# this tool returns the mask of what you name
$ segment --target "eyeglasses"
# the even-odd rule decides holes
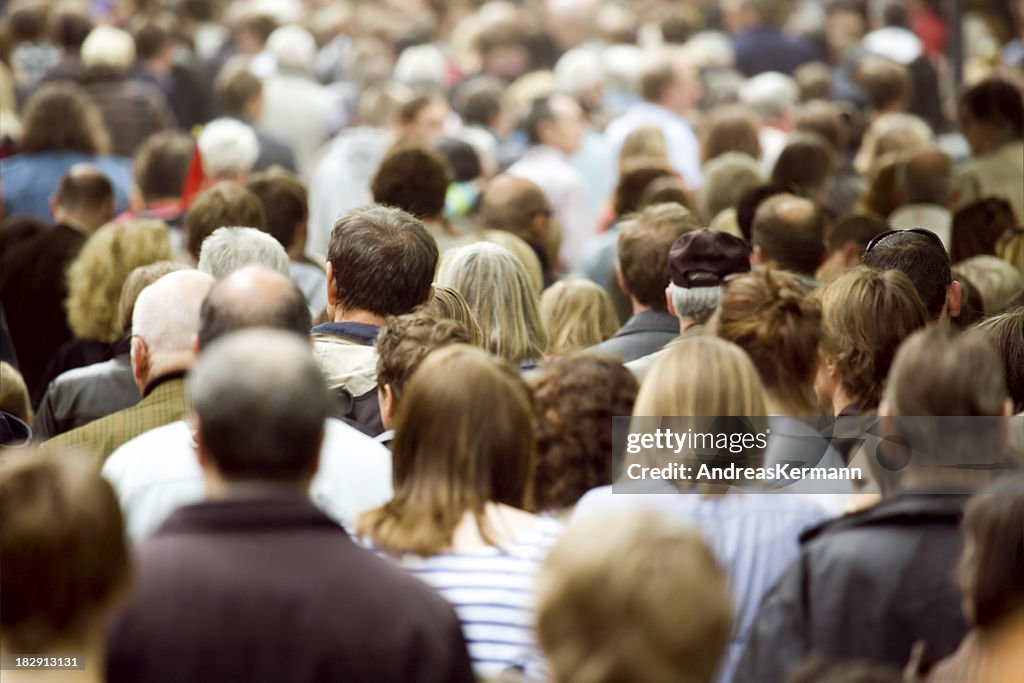
[[[935,245],[941,248],[945,251],[945,247],[939,237],[933,232],[929,230],[921,228],[910,228],[906,229],[888,230],[877,235],[870,240],[867,245],[864,254],[870,253],[876,246],[890,237],[899,234],[914,233],[924,235]]]

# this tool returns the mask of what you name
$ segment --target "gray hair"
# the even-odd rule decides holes
[[[251,227],[220,227],[202,242],[199,255],[198,270],[220,280],[236,270],[248,265],[260,265],[289,277],[289,258],[283,246],[269,234]]]
[[[109,67],[122,71],[129,69],[135,60],[136,52],[135,41],[129,33],[119,28],[104,25],[95,27],[88,35],[80,47],[80,54],[83,65],[88,68],[103,66]],[[111,131],[114,135],[117,131]]]
[[[740,89],[740,98],[742,102],[751,106],[764,121],[770,122],[779,118],[785,113],[795,107],[799,100],[799,87],[796,81],[792,77],[776,72],[766,72],[750,78]]]
[[[719,286],[699,287],[684,288],[670,282],[669,292],[677,317],[681,320],[693,320],[699,323],[705,323],[716,310],[720,301],[723,287]]]
[[[248,174],[258,158],[260,147],[255,131],[249,125],[233,119],[219,118],[205,125],[199,135],[196,143],[201,155],[204,173],[208,176],[220,178],[228,178]]]
[[[188,389],[199,424],[199,438],[221,475],[230,480],[294,482],[311,473],[319,450],[324,422],[330,413],[331,401],[320,370],[313,358],[309,344],[294,333],[267,329],[250,329],[230,334],[212,343],[200,356],[189,379]]]
[[[746,154],[738,152],[727,152],[716,157],[705,164],[702,171],[704,180],[699,193],[700,203],[707,217],[711,220],[723,210],[737,205],[742,197],[751,189],[765,182],[765,176],[761,166],[756,160]]]

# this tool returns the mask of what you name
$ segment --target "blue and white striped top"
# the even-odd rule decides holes
[[[500,547],[487,547],[468,552],[444,552],[426,558],[411,554],[391,559],[408,571],[433,587],[452,604],[461,624],[475,672],[478,677],[496,676],[509,667],[520,666],[532,671],[543,668],[534,637],[535,580],[538,569],[562,531],[562,524],[553,518],[540,516],[531,529],[511,543]]]

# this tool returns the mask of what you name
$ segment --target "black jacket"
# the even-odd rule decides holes
[[[930,657],[944,657],[954,652],[966,630],[954,571],[961,552],[959,524],[968,494],[961,492],[920,492],[896,494],[869,509],[821,525],[803,534],[801,554],[764,599],[734,679],[735,683],[780,682],[812,652],[831,660],[867,659],[901,668],[908,661],[913,643],[924,640]]]

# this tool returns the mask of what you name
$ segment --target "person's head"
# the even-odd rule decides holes
[[[875,176],[885,165],[921,149],[931,146],[934,141],[934,135],[928,124],[917,116],[903,113],[888,113],[877,117],[866,130],[854,161],[854,168],[863,175]]]
[[[531,144],[553,147],[567,154],[571,154],[577,151],[582,141],[586,125],[586,120],[582,109],[578,102],[570,96],[562,94],[556,94],[536,99],[531,105],[522,125]]]
[[[998,78],[990,78],[979,83],[964,92],[960,100],[960,115],[962,132],[975,155],[982,154],[998,147],[1008,140],[1018,140],[1024,138],[1024,105],[1019,89],[1009,82]]]
[[[837,154],[842,154],[848,147],[850,135],[850,126],[844,118],[842,109],[835,103],[819,100],[814,100],[800,105],[796,112],[794,130],[807,133],[814,133],[826,140]]]
[[[262,113],[263,97],[263,81],[251,71],[247,63],[238,62],[234,63],[229,61],[218,74],[214,84],[214,90],[217,99],[226,114],[239,117],[249,121],[257,121]]]
[[[753,263],[758,264],[771,264],[780,269],[812,277],[826,257],[825,236],[825,218],[819,206],[809,199],[789,194],[781,194],[767,199],[757,209],[752,226]]]
[[[189,376],[188,389],[196,424],[196,450],[206,478],[208,494],[216,496],[228,491],[233,485],[250,483],[273,484],[304,492],[317,469],[325,419],[329,416],[333,403],[307,341],[286,330],[250,329],[227,335],[204,349]]]
[[[433,295],[427,305],[427,310],[436,317],[454,321],[464,327],[468,336],[469,344],[483,348],[485,347],[483,334],[471,309],[463,296],[454,288],[434,283],[433,288]]]
[[[544,288],[545,277],[550,276],[551,268],[543,266],[539,254],[543,248],[539,245],[535,247],[521,238],[507,231],[485,229],[479,232],[480,240],[495,244],[504,248],[511,252],[518,258],[525,268],[536,291],[541,292]]]
[[[166,274],[141,291],[136,300],[132,315],[131,364],[134,379],[141,393],[153,381],[169,373],[184,370],[191,366],[193,359],[193,342],[198,332],[201,304],[215,282],[211,276],[192,270],[184,270]]]
[[[158,261],[147,265],[140,266],[132,270],[122,286],[118,303],[118,315],[123,333],[129,333],[132,329],[132,318],[135,304],[141,291],[165,275],[180,270],[187,270],[189,266],[173,261]]]
[[[932,204],[945,206],[949,203],[953,189],[954,171],[952,159],[948,155],[937,148],[927,148],[911,154],[907,161],[899,166],[897,173],[897,185],[906,204]]]
[[[750,356],[763,382],[774,411],[797,416],[817,414],[817,410],[813,387],[818,361],[818,350],[821,337],[821,308],[819,303],[809,296],[805,285],[794,275],[782,271],[761,270],[730,280],[722,295],[718,310],[711,324],[716,335],[736,344]]]
[[[452,174],[452,182],[472,184],[475,188],[475,181],[482,180],[485,173],[489,177],[492,173],[490,165],[486,170],[481,159],[482,155],[471,142],[472,138],[466,134],[460,137],[454,136],[442,136],[435,139],[431,144],[431,148],[443,156]],[[471,206],[465,209],[466,214],[472,210]]]
[[[993,196],[981,199],[963,206],[954,213],[951,226],[951,259],[954,264],[974,256],[996,254],[1000,241],[1014,230],[1017,222],[1012,205],[1005,199]]]
[[[439,254],[437,244],[420,220],[400,209],[379,206],[351,210],[337,220],[332,231],[327,257],[327,291],[329,304],[335,308],[335,321],[340,322],[359,311],[382,318],[393,315],[403,315],[429,300]]]
[[[732,622],[732,608],[726,577],[700,533],[662,513],[639,506],[621,513],[603,513],[574,522],[553,547],[538,576],[537,637],[556,680],[577,683],[607,683],[618,681],[709,683],[713,681],[729,641]],[[683,602],[688,609],[677,608]]]
[[[248,265],[232,272],[214,285],[203,300],[200,310],[196,342],[198,350],[203,350],[221,337],[242,329],[258,327],[275,329],[293,333],[300,338],[306,338],[311,327],[311,315],[304,296],[295,284],[287,275],[260,265]]]
[[[10,364],[4,361],[0,361],[0,411],[14,416],[31,426],[33,420],[33,413],[30,398],[25,381],[20,372]]]
[[[19,153],[64,152],[80,152],[92,155],[103,155],[109,153],[111,147],[110,136],[98,106],[82,88],[74,83],[58,81],[41,85],[27,101],[21,115],[23,129],[17,148]]]
[[[866,267],[857,267],[844,273],[815,292],[814,296],[821,303],[822,321],[821,357],[815,381],[815,389],[820,403],[835,414],[849,405],[857,403],[864,412],[874,409],[882,399],[882,390],[896,351],[905,338],[928,322],[927,310],[909,278],[898,270],[879,271]]]
[[[640,78],[640,94],[645,101],[655,103],[680,116],[686,115],[699,99],[700,93],[700,81],[696,70],[690,61],[679,51],[668,50],[653,55],[643,66]]]
[[[51,208],[55,223],[72,226],[91,235],[113,218],[115,207],[113,187],[110,181],[102,171],[94,166],[85,163],[75,165],[64,174],[51,201]]]
[[[631,163],[621,169],[620,177],[613,194],[612,205],[615,216],[619,218],[641,210],[641,201],[651,183],[657,179],[676,176],[667,163],[652,163],[640,158],[635,165]]]
[[[1010,264],[995,256],[984,255],[973,257],[957,264],[954,270],[957,279],[968,279],[977,289],[983,302],[983,314],[988,315],[996,315],[1005,311],[1009,305],[1024,289],[1024,275]]]
[[[387,429],[393,428],[394,420],[407,385],[416,370],[429,355],[438,349],[455,344],[473,344],[469,334],[464,326],[452,319],[440,317],[428,311],[419,311],[405,315],[391,317],[381,329],[376,339],[378,396],[383,426]]]
[[[82,44],[93,28],[93,23],[86,8],[75,4],[63,4],[51,11],[48,34],[53,43],[69,54],[79,54]]]
[[[529,390],[514,367],[479,348],[456,345],[430,353],[407,384],[395,421],[396,437],[392,444],[393,458],[394,498],[383,506],[360,517],[356,530],[387,551],[433,555],[452,545],[453,533],[468,513],[475,517],[484,541],[491,541],[490,530],[483,522],[486,504],[493,502],[522,508],[527,497],[534,445],[534,415]]]
[[[274,237],[258,229],[249,227],[223,227],[216,229],[201,245],[197,268],[201,272],[206,273],[219,280],[247,265],[260,265],[285,275],[289,274],[289,258],[284,248]]]
[[[204,125],[195,143],[201,154],[203,172],[207,178],[215,181],[224,179],[231,180],[242,180],[249,174],[259,155],[260,146],[254,130],[248,125],[237,120],[229,118],[221,118]]]
[[[367,87],[359,96],[355,116],[355,120],[358,125],[387,130],[399,129],[401,125],[401,114],[403,107],[415,97],[411,90],[405,86],[392,82]]]
[[[560,355],[593,346],[609,338],[619,327],[618,317],[609,295],[602,287],[587,279],[572,279],[556,282],[543,292],[540,303],[541,315],[549,336],[548,355]]]
[[[82,44],[80,54],[82,63],[87,69],[96,68],[106,68],[125,73],[131,68],[135,60],[136,50],[133,38],[128,32],[114,26],[100,25],[93,29]]]
[[[266,231],[278,241],[287,251],[291,258],[300,258],[304,250],[308,215],[308,196],[306,188],[298,178],[288,172],[273,170],[249,176],[246,187],[257,196],[263,206],[266,217]]]
[[[290,24],[276,28],[267,38],[266,50],[274,59],[278,69],[284,72],[306,74],[312,71],[318,47],[314,36],[301,26]]]
[[[0,632],[6,653],[42,654],[62,649],[81,652],[91,645],[103,643],[107,616],[131,585],[131,559],[122,513],[113,489],[91,466],[66,460],[33,456],[0,462],[0,591],[4,595],[0,619]]]
[[[700,203],[706,217],[710,220],[726,209],[736,207],[745,194],[765,181],[764,174],[759,163],[749,155],[738,152],[727,152],[717,157],[703,166],[702,173],[703,177],[700,192]]]
[[[485,347],[499,357],[516,364],[532,363],[542,359],[549,339],[539,310],[539,295],[522,262],[508,250],[495,244],[480,242],[449,251],[442,259],[437,278],[440,284],[450,286],[462,294],[477,320],[485,341]]]
[[[173,14],[164,13],[145,17],[133,28],[132,32],[139,62],[144,65],[154,65],[158,64],[169,66],[173,64],[175,43],[176,19]]]
[[[631,415],[638,388],[637,381],[617,358],[593,352],[580,352],[566,355],[550,362],[533,385],[534,404],[537,416],[537,461],[533,473],[533,490],[529,507],[537,512],[556,512],[573,506],[589,490],[612,482],[613,463],[617,456],[613,440],[612,417]]]
[[[198,261],[201,247],[206,238],[219,228],[227,226],[244,226],[264,230],[266,226],[266,215],[262,204],[257,196],[243,186],[233,182],[223,181],[197,195],[185,215],[186,245],[189,254],[193,260]]]
[[[621,222],[617,246],[616,274],[621,288],[638,306],[664,312],[667,308],[665,290],[669,283],[669,252],[673,244],[679,237],[700,227],[696,219],[688,210],[677,204],[659,204],[647,208],[630,219]]]
[[[505,84],[499,79],[486,76],[476,76],[464,82],[455,93],[454,108],[466,125],[479,126],[493,130],[497,135],[505,134],[503,118],[505,113],[504,94]]]
[[[969,623],[983,632],[1003,625],[1007,616],[1019,611],[1024,605],[1024,536],[1020,533],[1024,525],[1024,476],[1016,473],[1002,476],[973,496],[967,503],[961,527],[964,538],[964,547],[959,564],[959,575],[964,613]]]
[[[880,56],[870,55],[863,58],[854,69],[854,81],[866,95],[871,113],[879,114],[905,111],[910,100],[911,88],[910,72],[906,66]]]
[[[817,134],[797,132],[792,134],[776,160],[771,176],[771,182],[797,195],[822,203],[828,199],[833,183],[832,176],[836,166],[836,154],[832,146]]]
[[[115,341],[123,332],[118,314],[118,302],[122,287],[131,272],[137,267],[173,258],[166,225],[159,221],[139,220],[121,223],[108,223],[89,238],[67,270],[68,296],[66,302],[69,326],[77,338],[109,343]]]
[[[668,266],[670,281],[665,294],[669,312],[679,318],[681,326],[705,323],[715,311],[719,303],[723,287],[730,278],[750,271],[750,249],[740,238],[707,228],[686,233],[677,239],[670,248]]]
[[[792,127],[795,108],[799,100],[799,87],[793,78],[778,72],[770,71],[752,77],[740,87],[740,100],[754,111],[764,123],[787,130]]]
[[[755,416],[766,415],[767,406],[764,385],[749,356],[739,347],[732,343],[716,337],[703,335],[683,339],[667,347],[649,371],[641,385],[633,411],[635,416]]]
[[[398,119],[401,131],[402,141],[412,145],[429,145],[433,140],[441,135],[444,129],[444,123],[450,111],[448,103],[440,93],[428,93],[414,96],[400,106]]]
[[[963,333],[948,326],[932,325],[913,334],[899,347],[889,373],[879,414],[885,418],[896,418],[887,430],[905,439],[912,453],[902,468],[873,468],[883,493],[914,486],[945,484],[970,484],[987,479],[993,465],[1002,458],[1004,435],[983,422],[966,422],[955,418],[997,418],[1008,414],[1010,408],[1002,360],[983,336]],[[878,456],[879,464],[886,465],[883,451]]]
[[[871,214],[852,213],[844,216],[835,222],[827,233],[826,242],[828,256],[815,275],[816,279],[823,281],[830,281],[843,272],[860,264],[867,245],[875,236],[889,230],[888,223]]]
[[[960,286],[952,277],[949,255],[936,235],[925,229],[889,231],[876,236],[869,244],[864,253],[863,264],[877,270],[899,270],[909,277],[926,306],[930,317],[934,319],[954,318],[959,314]]]
[[[739,152],[755,159],[761,158],[761,149],[759,135],[760,122],[751,108],[741,104],[730,104],[717,107],[711,111],[705,121],[701,142],[701,160],[703,165],[727,152]]]
[[[804,103],[824,103],[829,97],[832,91],[834,79],[833,70],[828,64],[816,61],[804,64],[793,71],[793,78],[797,82],[800,92],[800,101]]]
[[[976,326],[976,331],[988,341],[1000,355],[1004,363],[1006,381],[1009,393],[1014,405],[1013,409],[1016,414],[1024,410],[1024,306],[1020,306],[1006,313],[988,318]]]
[[[541,244],[549,228],[551,213],[550,206],[541,188],[530,180],[502,173],[489,182],[483,194],[480,211],[481,225],[487,229],[509,231],[530,243]]]
[[[743,194],[736,205],[737,221],[741,234],[748,243],[752,242],[753,223],[757,210],[764,201],[773,196],[787,193],[784,188],[771,184],[764,184],[755,186]]]
[[[446,195],[452,177],[452,173],[447,161],[440,153],[426,147],[411,145],[402,145],[393,149],[385,156],[371,182],[371,189],[374,202],[381,205],[397,207],[421,220],[437,220],[443,215]]]
[[[188,134],[177,131],[160,131],[146,138],[136,151],[133,160],[133,168],[135,184],[143,202],[147,204],[161,200],[178,200],[182,192],[194,149],[193,139]]]

